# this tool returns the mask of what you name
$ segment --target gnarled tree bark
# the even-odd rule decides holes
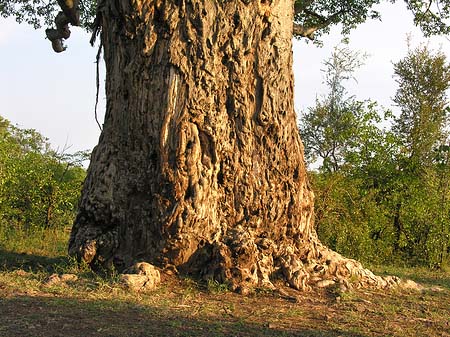
[[[274,277],[283,277],[293,288],[302,289],[353,280],[358,284],[382,287],[397,283],[397,279],[376,277],[355,261],[346,259],[322,246],[313,228],[313,193],[309,187],[293,104],[292,42],[293,26],[293,2],[289,0],[119,0],[105,2],[99,7],[106,68],[107,107],[103,131],[98,145],[93,152],[78,213],[70,238],[69,252],[92,265],[113,266],[122,271],[136,261],[146,261],[162,267],[174,266],[183,272],[230,283],[234,290],[259,286],[271,286]]]

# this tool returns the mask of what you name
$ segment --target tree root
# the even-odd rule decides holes
[[[222,240],[210,243],[206,243],[193,254],[188,262],[180,266],[174,266],[183,274],[192,274],[206,280],[213,280],[229,285],[232,290],[245,295],[255,288],[276,289],[273,281],[282,280],[292,288],[302,291],[310,291],[314,289],[337,288],[343,292],[353,289],[367,288],[379,290],[395,289],[422,290],[422,286],[410,280],[403,280],[395,276],[378,276],[366,268],[358,261],[344,257],[323,245],[313,233],[308,240],[297,239],[297,241],[285,238],[280,241],[256,236],[248,229],[238,226],[228,232]],[[69,254],[75,256],[93,266],[100,265],[106,268],[110,267],[119,246],[117,232],[113,231],[102,233],[98,230],[93,230],[85,232],[84,238],[76,237],[85,243],[80,246],[74,244],[75,237],[71,238]],[[163,268],[170,266],[158,264]]]
[[[69,23],[75,26],[79,26],[80,22],[79,13],[79,8],[78,6],[79,0],[58,0],[58,4],[59,4],[62,10],[56,15],[55,19],[56,29],[52,28],[46,29],[46,34],[47,38],[51,41],[52,45],[54,51],[58,53],[65,51],[68,48],[64,45],[63,41],[69,38],[71,33],[69,29]]]
[[[420,290],[421,286],[409,280],[403,281],[395,276],[378,276],[362,266],[360,262],[344,257],[321,244],[315,234],[308,240],[301,240],[297,243],[286,241],[278,245],[273,240],[266,238],[256,238],[241,226],[232,231],[224,241],[205,246],[202,253],[193,256],[193,261],[187,266],[195,273],[200,272],[200,276],[204,279],[214,279],[220,282],[230,284],[230,289],[244,294],[257,287],[272,289],[276,288],[272,282],[277,279],[282,279],[291,287],[297,290],[306,291],[319,288],[338,287],[342,291],[358,288],[385,289],[402,288]],[[198,256],[209,256],[211,260],[207,262]],[[197,268],[191,269],[193,264],[197,264]]]
[[[296,289],[307,291],[313,288],[324,288],[337,285],[342,290],[347,290],[355,288],[389,289],[394,288],[399,286],[401,282],[400,278],[393,276],[379,277],[369,270],[363,267],[361,263],[352,259],[346,258],[324,246],[319,242],[313,243],[316,258],[303,260],[292,254],[285,254],[280,259],[282,272],[290,286]]]

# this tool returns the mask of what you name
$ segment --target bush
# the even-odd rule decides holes
[[[81,163],[86,157],[86,153],[82,152],[71,155],[59,154],[51,149],[47,140],[35,130],[24,130],[11,125],[6,119],[0,117],[0,215],[2,223],[14,228],[27,230],[31,229],[63,227],[71,224],[75,213],[85,173]]]

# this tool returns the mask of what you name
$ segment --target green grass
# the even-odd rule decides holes
[[[16,254],[25,254],[31,256],[38,256],[50,258],[55,258],[66,255],[67,249],[67,244],[70,233],[70,228],[45,229],[39,228],[29,229],[19,228],[15,226],[0,222],[0,249],[5,252],[10,252]]]
[[[10,337],[23,336],[137,336],[272,336],[353,337],[384,336],[450,336],[450,273],[446,271],[432,271],[422,268],[411,269],[382,266],[374,268],[377,273],[392,274],[418,281],[429,289],[421,292],[359,290],[345,293],[338,293],[330,291],[298,292],[285,288],[293,297],[288,300],[275,291],[258,291],[245,297],[227,290],[227,285],[211,281],[205,285],[199,284],[194,279],[164,275],[163,282],[156,291],[145,293],[137,293],[126,290],[118,281],[117,277],[102,278],[67,257],[65,252],[69,232],[65,229],[43,232],[35,236],[30,232],[8,232],[3,228],[0,232],[0,336]],[[75,273],[79,277],[76,282],[46,287],[44,280],[50,275],[55,273]],[[434,286],[439,286],[443,291],[431,291]]]
[[[392,266],[375,266],[371,269],[381,275],[396,275],[402,278],[406,279],[410,279],[419,283],[425,284],[429,286],[436,286],[445,288],[450,290],[450,268],[445,268],[442,270],[433,270],[428,268],[422,267],[416,267],[412,268]]]

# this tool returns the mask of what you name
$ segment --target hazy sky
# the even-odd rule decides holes
[[[72,146],[68,152],[84,149],[90,149],[97,144],[99,129],[94,119],[95,85],[95,57],[97,50],[89,45],[89,35],[78,28],[72,28],[72,36],[67,42],[69,49],[60,55],[53,52],[43,30],[35,30],[25,24],[19,25],[11,19],[0,19],[0,114],[21,127],[36,129],[49,138],[54,147],[62,149],[65,144]],[[371,21],[362,25],[350,35],[350,48],[370,54],[365,66],[356,73],[359,83],[349,83],[348,90],[360,99],[372,99],[389,108],[396,89],[396,84],[392,77],[392,64],[405,56],[407,48],[406,39],[408,33],[412,34],[414,46],[424,41],[419,30],[413,26],[411,15],[401,2],[394,5],[384,5],[379,7],[384,21]],[[295,104],[297,112],[314,104],[316,95],[324,94],[322,61],[329,57],[333,48],[342,38],[337,29],[324,39],[324,47],[320,48],[302,41],[294,41]],[[440,48],[450,56],[450,42],[441,36],[430,40],[431,47]],[[105,103],[102,94],[99,106],[99,116],[102,121]]]

